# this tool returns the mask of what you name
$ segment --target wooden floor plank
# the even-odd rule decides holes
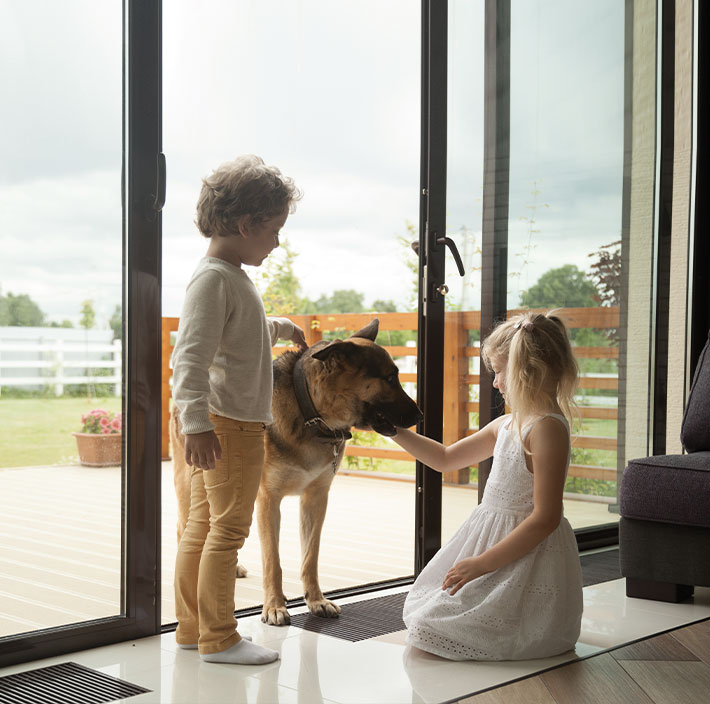
[[[700,659],[670,634],[663,634],[653,638],[647,639],[613,651],[610,653],[616,660],[671,661],[696,661]]]
[[[628,660],[618,662],[633,679],[646,693],[655,704],[685,704],[707,702],[710,698],[710,665],[701,661],[691,662],[637,661]]]
[[[557,704],[655,704],[613,657],[607,653],[543,673],[540,677]]]
[[[671,635],[685,647],[695,654],[698,658],[706,663],[710,664],[710,619],[702,622],[673,631]]]
[[[457,704],[557,704],[539,676],[536,676],[508,685],[460,700]]]

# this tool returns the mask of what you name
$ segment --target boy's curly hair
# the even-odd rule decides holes
[[[248,214],[254,222],[261,222],[269,218],[279,216],[285,211],[294,212],[296,203],[303,196],[292,179],[282,175],[278,168],[266,165],[260,157],[253,155],[244,155],[221,165],[208,177],[203,179],[203,184],[197,203],[195,224],[204,237],[235,235],[238,231],[238,219]]]

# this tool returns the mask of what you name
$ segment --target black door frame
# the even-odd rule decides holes
[[[124,348],[123,377],[124,442],[122,484],[122,593],[116,616],[0,638],[0,667],[44,658],[155,634],[160,630],[160,483],[161,275],[161,218],[155,207],[155,195],[163,190],[157,187],[161,145],[161,0],[125,0],[123,7],[123,176],[121,185],[123,206],[123,264]]]
[[[444,297],[437,289],[445,282],[445,247],[436,243],[446,232],[447,116],[448,0],[422,0],[421,124],[419,254],[418,337],[417,390],[418,404],[425,416],[418,426],[418,432],[441,442],[443,427]],[[417,460],[416,466],[415,545],[415,574],[419,573],[441,546],[442,475]]]
[[[710,118],[710,9],[707,2],[694,1],[697,45],[696,51],[697,63],[696,71],[697,85],[694,120],[694,153],[695,181],[692,185],[691,213],[692,217],[689,247],[689,314],[688,329],[690,342],[686,362],[687,389],[692,379],[692,372],[696,367],[710,330],[710,277],[707,273],[707,263],[710,259],[710,201],[706,196],[710,183],[710,136],[704,128]]]

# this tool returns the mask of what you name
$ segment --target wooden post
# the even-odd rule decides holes
[[[465,352],[468,340],[467,331],[464,326],[464,315],[459,312],[447,312],[445,316],[444,335],[444,387],[443,402],[444,406],[443,437],[444,444],[449,445],[466,436],[469,425],[466,405],[469,399],[469,387],[467,380],[469,362]],[[469,484],[470,468],[464,468],[443,474],[443,482],[453,484]]]
[[[171,376],[170,361],[172,350],[170,338],[173,331],[178,329],[179,318],[164,318],[162,320],[161,330],[162,334],[161,346],[162,350],[161,369],[161,456],[163,460],[171,459],[169,443],[170,401],[171,396],[170,381]]]
[[[320,319],[315,315],[311,315],[309,316],[303,316],[303,328],[307,343],[311,346],[322,339],[322,333]],[[293,317],[295,323],[301,325],[294,315]]]
[[[113,371],[113,376],[118,378],[114,385],[114,395],[120,397],[122,393],[122,376],[123,372],[122,363],[122,341],[119,339],[113,339],[113,351],[112,355],[114,364]]]

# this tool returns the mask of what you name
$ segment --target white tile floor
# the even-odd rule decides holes
[[[294,627],[280,628],[263,625],[257,617],[242,619],[239,632],[281,652],[281,659],[269,666],[252,667],[203,663],[196,652],[176,649],[172,633],[2,669],[0,676],[61,662],[73,661],[153,691],[124,700],[135,704],[151,703],[220,704],[224,703],[285,704],[417,704],[447,702],[554,666],[573,659],[593,655],[614,647],[683,625],[710,617],[710,588],[697,588],[693,599],[681,605],[626,598],[624,580],[618,580],[584,588],[585,607],[580,640],[575,652],[545,660],[494,663],[452,662],[405,647],[404,631],[356,643],[308,632]],[[343,601],[367,599],[402,590],[390,590]],[[292,613],[299,613],[305,609],[294,609]]]

